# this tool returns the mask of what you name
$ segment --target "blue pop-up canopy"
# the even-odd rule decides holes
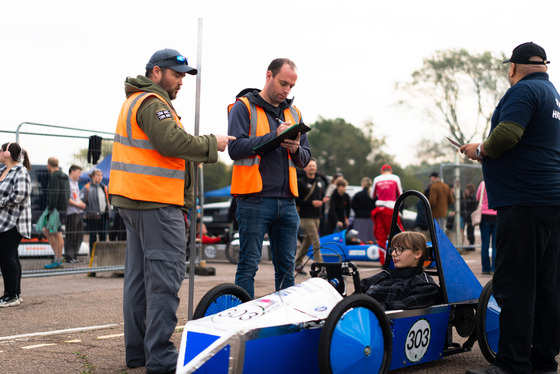
[[[108,186],[111,167],[112,157],[112,153],[108,153],[103,160],[96,165],[91,168],[83,171],[81,178],[80,176],[79,182],[80,186],[84,185],[90,181],[89,175],[93,169],[100,169],[103,173],[103,178],[102,183]]]
[[[204,194],[205,197],[208,198],[230,197],[231,193],[231,186],[225,186],[225,187],[218,189],[206,192]]]

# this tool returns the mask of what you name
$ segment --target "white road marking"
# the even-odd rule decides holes
[[[54,343],[47,343],[43,344],[40,344],[28,346],[22,347],[20,348],[28,350],[31,349],[39,348],[47,346],[52,346],[57,344]]]
[[[123,324],[111,324],[109,325],[91,326],[61,330],[50,331],[42,332],[31,333],[25,334],[0,337],[0,341],[4,341],[11,340],[26,338],[42,336],[54,335],[58,334],[85,331],[97,330],[117,327]]]
[[[103,336],[99,336],[95,339],[108,339],[118,337],[124,336],[124,333],[120,333],[120,334],[107,335]]]

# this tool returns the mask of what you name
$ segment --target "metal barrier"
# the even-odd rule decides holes
[[[88,273],[124,270],[124,263],[111,266],[100,266],[90,267],[90,243],[109,241],[124,240],[126,233],[122,220],[115,211],[111,210],[107,217],[106,225],[98,230],[92,230],[84,219],[83,241],[80,246],[78,258],[81,263],[64,263],[63,268],[53,269],[44,269],[45,265],[51,262],[54,255],[52,248],[42,233],[36,232],[35,225],[39,217],[46,207],[46,196],[45,192],[49,176],[46,166],[48,157],[55,157],[59,159],[59,167],[66,175],[70,166],[74,164],[81,166],[83,170],[80,187],[90,180],[86,172],[96,167],[88,157],[88,150],[91,136],[99,136],[102,140],[102,154],[107,156],[107,150],[112,149],[113,133],[27,122],[22,122],[15,132],[2,131],[2,133],[15,135],[15,139],[11,140],[17,142],[27,151],[31,164],[32,189],[31,198],[33,236],[31,240],[23,240],[19,248],[20,261],[22,265],[22,277],[30,277],[60,275],[74,273]],[[76,232],[63,231],[64,238]],[[108,168],[103,177],[109,178]],[[101,156],[98,165],[105,159]],[[91,238],[95,234],[95,240]]]

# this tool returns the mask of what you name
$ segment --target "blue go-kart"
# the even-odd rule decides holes
[[[329,263],[333,262],[362,261],[384,262],[386,250],[375,244],[370,244],[355,242],[350,238],[356,238],[356,234],[355,230],[345,230],[324,236],[320,238],[320,250],[324,262]],[[313,248],[310,248],[307,253],[308,258],[313,258]]]
[[[426,204],[430,233],[432,240],[431,259],[436,265],[425,271],[439,282],[441,301],[436,305],[421,309],[385,311],[374,299],[361,293],[359,271],[352,262],[324,263],[312,263],[311,278],[295,286],[252,300],[242,288],[232,284],[222,284],[210,290],[200,301],[191,320],[184,327],[176,373],[280,373],[293,372],[316,373],[386,373],[391,370],[437,360],[449,355],[469,351],[477,340],[484,356],[490,362],[494,361],[498,342],[500,309],[493,298],[491,281],[483,288],[450,241],[431,216],[429,205],[424,195],[416,191],[406,191],[396,202],[395,213],[405,197],[416,196]],[[346,282],[349,277],[353,281],[355,292],[346,297]],[[398,230],[394,214],[389,242]],[[467,340],[460,344],[454,341],[454,332]],[[327,274],[327,280],[317,277],[323,269]],[[393,265],[389,253],[384,268]]]

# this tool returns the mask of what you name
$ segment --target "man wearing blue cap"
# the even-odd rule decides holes
[[[547,72],[547,57],[543,48],[529,41],[514,48],[511,58],[503,62],[510,63],[508,75],[511,87],[498,104],[492,118],[490,134],[483,143],[473,143],[461,146],[461,152],[482,163],[489,208],[497,210],[496,244],[497,248],[495,273],[493,279],[494,295],[501,309],[498,351],[493,365],[481,370],[467,371],[473,374],[515,374],[519,373],[548,374],[558,373],[556,358],[560,351],[560,126],[560,95],[550,81]]]
[[[195,75],[197,70],[189,66],[186,58],[174,49],[164,49],[154,53],[146,66],[146,76],[128,77],[125,82],[126,99],[120,113],[115,134],[109,186],[110,201],[118,210],[126,225],[127,233],[123,305],[126,363],[130,368],[145,366],[148,373],[161,373],[174,372],[177,360],[177,349],[170,340],[177,323],[176,311],[179,305],[178,293],[186,271],[186,242],[183,212],[192,207],[194,200],[193,187],[193,162],[217,162],[218,151],[224,151],[231,137],[219,135],[192,136],[185,131],[171,101],[175,99],[186,74]]]

